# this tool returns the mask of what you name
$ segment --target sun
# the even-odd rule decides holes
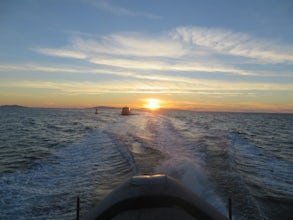
[[[147,102],[145,105],[145,107],[151,110],[155,110],[159,108],[160,108],[160,100],[152,98],[146,100]]]

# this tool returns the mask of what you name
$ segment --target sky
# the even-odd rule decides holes
[[[105,106],[141,108],[146,105],[147,99],[156,99],[160,107],[167,108],[190,109],[200,111],[233,111],[293,113],[293,1],[287,0],[113,0],[0,0],[0,105],[10,105],[14,104],[35,107],[82,107]]]

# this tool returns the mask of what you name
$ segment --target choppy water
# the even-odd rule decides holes
[[[0,108],[0,219],[75,219],[76,196],[81,196],[81,215],[85,214],[91,207],[121,183],[136,174],[165,173],[178,179],[222,212],[227,213],[227,200],[230,195],[233,201],[233,219],[292,219],[293,195],[293,114],[215,113],[204,113],[185,111],[167,111],[155,113],[139,111],[133,116],[120,116],[120,109],[100,109],[96,116],[93,109],[48,109],[26,108]]]

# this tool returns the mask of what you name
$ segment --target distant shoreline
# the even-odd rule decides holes
[[[141,110],[142,111],[157,112],[177,110],[186,111],[200,112],[217,113],[238,113],[257,114],[293,114],[293,112],[277,112],[271,111],[273,112],[259,111],[206,111],[202,110],[186,109],[166,108],[161,108],[155,111],[150,110],[146,108],[133,108],[133,110],[139,111]],[[119,107],[107,106],[103,106],[83,107],[34,107],[30,106],[12,105],[0,105],[0,108],[31,108],[50,109],[122,109]]]
[[[3,108],[27,108],[29,107],[17,105],[1,105],[0,107]]]

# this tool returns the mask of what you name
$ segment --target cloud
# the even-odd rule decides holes
[[[80,59],[85,59],[87,57],[84,53],[76,51],[64,49],[60,50],[60,49],[40,48],[35,48],[37,49],[32,49],[42,54],[53,56],[69,58]]]
[[[261,39],[256,39],[246,34],[240,33],[236,33],[228,30],[197,27],[179,27],[174,30],[170,35],[175,39],[182,40],[186,43],[191,45],[195,47],[205,48],[213,53],[224,54],[226,55],[237,56],[253,59],[266,63],[293,63],[293,49],[292,45],[287,45],[281,46],[269,41]]]
[[[71,58],[84,60],[88,64],[96,64],[97,68],[106,67],[113,70],[122,68],[121,72],[151,72],[162,73],[171,72],[180,74],[183,72],[188,72],[195,73],[200,72],[258,76],[288,76],[292,75],[292,71],[278,71],[277,67],[275,71],[271,71],[273,65],[277,64],[284,65],[291,65],[293,61],[292,45],[278,45],[268,41],[256,39],[246,34],[233,32],[229,30],[197,27],[179,27],[172,30],[155,34],[148,34],[129,32],[108,35],[96,37],[90,36],[78,37],[62,48],[38,48],[34,50],[41,54],[65,58]]]
[[[88,81],[50,81],[46,80],[42,81],[33,80],[11,81],[3,80],[0,84],[1,88],[31,88],[43,90],[51,89],[52,90],[56,90],[63,93],[76,94],[97,94],[114,93],[118,94],[131,93],[135,94],[139,93],[148,94],[158,93],[171,94],[191,94],[220,95],[234,95],[250,96],[253,94],[262,91],[264,92],[269,91],[279,91],[292,92],[293,88],[293,83],[282,84],[280,83],[268,83],[246,82],[229,82],[218,80],[197,79],[193,79],[181,77],[173,77],[160,81],[146,77],[144,80],[140,80],[140,78],[116,80],[106,81],[108,80]]]
[[[19,71],[24,72],[22,71],[35,72],[46,72],[65,73],[81,73],[84,71],[86,71],[87,70],[79,67],[65,67],[49,65],[31,64],[24,64],[22,65],[0,65],[0,71]]]
[[[90,60],[90,62],[101,65],[105,65],[114,67],[118,67],[128,69],[138,70],[145,71],[162,71],[167,72],[165,71],[174,72],[206,72],[215,73],[217,72],[234,74],[241,75],[266,75],[266,72],[260,71],[251,71],[243,70],[232,67],[224,66],[220,64],[216,64],[216,63],[212,65],[210,64],[187,61],[182,61],[180,60],[176,62],[152,60],[139,60],[125,59],[121,59],[106,57],[101,57],[99,58],[95,58]],[[268,72],[267,75],[273,75],[276,73]]]
[[[131,32],[129,33],[125,33],[115,34],[104,36],[97,38],[86,39],[78,38],[72,41],[71,47],[73,50],[86,52],[95,55],[99,55],[103,54],[105,55],[124,56],[147,57],[180,57],[189,54],[188,48],[184,48],[184,46],[179,42],[172,39],[155,35],[149,36]]]
[[[206,91],[214,90],[221,91],[242,91],[246,90],[265,91],[293,91],[293,83],[288,82],[286,83],[265,82],[237,81],[229,82],[229,80],[202,79],[198,79],[191,76],[189,77],[177,75],[173,76],[168,74],[148,73],[140,73],[137,71],[122,70],[120,69],[92,68],[77,66],[64,67],[59,66],[32,64],[27,64],[23,65],[0,65],[0,72],[15,71],[25,72],[52,73],[61,73],[68,74],[66,73],[81,74],[89,74],[100,75],[100,74],[124,77],[128,84],[133,81],[132,86],[126,89],[133,92],[133,88],[137,88],[137,86],[142,84],[147,86],[139,86],[139,88],[145,88],[135,92],[145,91],[163,93],[163,92],[170,93],[188,93],[201,90]],[[116,83],[114,78],[110,81],[105,81],[98,87],[102,89],[104,84],[114,87]],[[117,82],[117,87],[121,88],[118,84]],[[123,84],[120,79],[120,84]]]
[[[155,15],[155,14],[138,11],[134,11],[123,7],[111,4],[110,3],[109,1],[105,0],[100,0],[96,1],[92,1],[92,4],[99,8],[100,8],[109,12],[116,15],[121,15],[135,17],[142,17],[150,19],[161,19],[161,16]]]

